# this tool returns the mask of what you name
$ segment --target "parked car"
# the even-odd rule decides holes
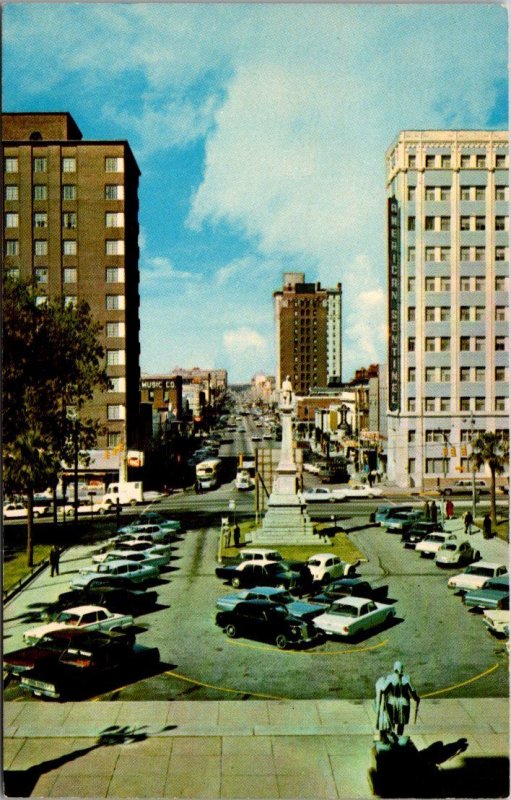
[[[457,566],[464,564],[468,564],[480,560],[481,557],[480,552],[473,548],[468,540],[461,540],[457,541],[446,542],[440,546],[435,555],[435,563],[441,567],[446,566],[450,567]]]
[[[397,614],[394,605],[378,603],[371,599],[352,596],[335,601],[325,612],[314,619],[314,625],[330,636],[350,637],[362,632],[376,628],[389,621]]]
[[[56,601],[45,608],[45,615],[50,619],[62,610],[83,605],[91,604],[103,607],[113,612],[129,614],[134,616],[148,612],[154,608],[158,596],[156,590],[138,590],[115,585],[101,584],[97,585],[92,584],[83,589],[76,589],[61,593]]]
[[[461,495],[468,495],[472,494],[473,488],[473,484],[472,479],[461,479],[448,486],[445,487],[440,490],[442,496]],[[489,494],[490,491],[489,487],[485,481],[481,479],[475,479],[475,485],[476,491],[480,494]]]
[[[226,611],[231,610],[237,606],[240,602],[251,600],[265,600],[285,607],[289,613],[301,619],[311,619],[318,614],[322,612],[323,608],[321,605],[296,599],[286,590],[275,587],[263,586],[250,589],[245,589],[235,593],[218,598],[216,605],[218,609]]]
[[[274,586],[289,589],[299,589],[304,583],[298,571],[291,571],[284,565],[278,562],[261,563],[243,562],[236,565],[216,567],[216,576],[228,581],[234,587]]]
[[[359,483],[346,484],[342,489],[332,489],[333,498],[343,500],[345,499],[368,498],[380,497],[384,494],[381,488],[367,484]]]
[[[318,553],[308,558],[305,562],[311,573],[314,582],[323,583],[328,583],[333,579],[354,574],[356,568],[360,562],[358,559],[355,563],[345,562],[335,555],[330,553]]]
[[[496,609],[508,607],[509,603],[509,573],[486,581],[481,589],[468,590],[463,596],[463,601],[465,605],[473,607],[492,609]]]
[[[449,542],[458,542],[458,536],[456,533],[448,532],[435,532],[430,534],[429,534],[420,542],[416,544],[415,551],[419,553],[421,557],[425,557],[434,558],[436,554],[442,545]]]
[[[276,550],[267,548],[247,548],[240,552],[239,558],[240,562],[248,562],[267,563],[281,561],[283,556]]]
[[[165,495],[161,492],[151,490],[149,491],[143,491],[143,501],[150,503],[159,502],[164,499],[165,499]]]
[[[373,521],[381,526],[385,524],[387,518],[398,512],[406,512],[415,510],[412,505],[398,505],[387,504],[378,506],[374,514],[374,519]]]
[[[483,622],[490,633],[499,638],[509,638],[509,629],[510,615],[508,607],[507,609],[502,609],[486,610],[483,615]]]
[[[23,635],[24,641],[32,645],[46,634],[62,628],[77,628],[90,631],[103,630],[120,630],[133,626],[133,616],[111,612],[104,608],[92,605],[85,605],[68,609],[61,612],[54,621],[45,624],[25,631]]]
[[[385,520],[384,525],[387,533],[402,533],[409,529],[419,521],[423,519],[423,511],[416,509],[409,511],[400,511],[390,514]]]
[[[325,487],[315,487],[304,490],[302,493],[303,498],[307,503],[316,502],[334,502],[336,498],[333,495],[331,490]]]
[[[504,564],[484,561],[480,561],[476,563],[469,565],[463,572],[449,578],[448,583],[449,588],[457,589],[464,591],[483,588],[488,580],[508,574],[508,567]]]
[[[297,646],[320,640],[320,634],[311,622],[305,621],[288,613],[286,608],[266,600],[251,600],[239,603],[233,610],[219,612],[216,616],[216,624],[223,629],[229,638],[234,638],[241,635],[249,638],[260,639],[274,643],[280,649],[285,649],[292,645]]]
[[[124,526],[118,530],[117,535],[126,534],[150,534],[155,543],[166,541],[168,535],[170,531],[162,527],[162,526],[150,523],[145,524],[135,524]]]
[[[6,519],[27,518],[28,514],[28,509],[23,503],[19,502],[9,502],[3,504],[3,517]]]
[[[158,649],[153,647],[145,647],[135,644],[132,637],[117,633],[105,633],[95,632],[73,642],[60,656],[56,661],[39,662],[31,671],[22,674],[20,683],[22,688],[31,691],[34,695],[57,699],[79,696],[85,691],[93,690],[97,692],[103,681],[113,674],[118,675],[132,674],[135,670],[139,671],[141,667],[154,666],[159,663],[160,657]]]
[[[88,585],[89,581],[99,575],[119,576],[137,584],[146,582],[158,577],[159,573],[159,568],[151,565],[141,564],[137,564],[128,560],[120,560],[94,565],[81,569],[78,575],[73,578],[70,584],[71,588],[83,588]]]
[[[127,560],[135,563],[157,567],[159,572],[161,566],[165,566],[169,561],[169,554],[151,554],[147,551],[140,552],[134,551],[126,546],[121,546],[117,549],[115,549],[108,553],[102,563],[107,563],[118,560]]]
[[[137,525],[145,525],[150,524],[160,526],[158,527],[172,531],[177,531],[181,529],[181,523],[179,520],[169,519],[159,512],[149,511],[143,511],[134,524]]]
[[[40,661],[58,659],[62,652],[68,647],[70,642],[78,636],[85,636],[84,632],[78,629],[69,628],[65,629],[59,629],[46,634],[33,644],[10,652],[3,655],[3,670],[9,674],[18,675],[31,669]]]
[[[441,523],[434,523],[430,521],[423,521],[419,520],[403,531],[401,536],[401,540],[405,548],[416,548],[416,545],[429,535],[435,532],[442,532],[443,530]]]
[[[384,602],[388,594],[388,586],[373,587],[365,580],[361,578],[342,578],[332,582],[323,588],[322,592],[311,597],[309,601],[315,604],[320,604],[324,607],[329,606],[337,600],[348,596],[361,597],[376,600],[380,602]]]

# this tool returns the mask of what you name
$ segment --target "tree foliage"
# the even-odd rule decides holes
[[[491,481],[490,488],[491,498],[491,516],[493,525],[497,525],[496,510],[496,475],[500,475],[504,472],[509,460],[509,442],[500,435],[494,432],[486,431],[477,435],[473,442],[473,450],[472,457],[475,468],[479,469],[485,465],[487,465],[490,471]]]
[[[84,404],[92,398],[95,390],[108,388],[108,379],[103,363],[104,352],[97,338],[101,326],[92,319],[88,305],[82,301],[74,308],[59,298],[38,306],[30,284],[6,278],[3,287],[3,477],[6,491],[24,493],[29,497],[28,541],[27,548],[29,564],[32,560],[32,499],[34,490],[56,484],[62,460],[72,464],[77,448],[84,449],[94,446],[99,430],[99,422],[84,413]]]

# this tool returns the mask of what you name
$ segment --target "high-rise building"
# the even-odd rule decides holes
[[[285,377],[289,374],[295,392],[302,395],[307,394],[311,388],[341,382],[342,360],[341,328],[342,324],[342,287],[340,282],[335,289],[321,288],[320,283],[306,283],[304,273],[284,273],[284,289],[274,292],[276,323],[277,355],[277,386],[280,387]]]
[[[99,420],[107,431],[97,444],[106,448],[136,444],[139,407],[139,349],[138,186],[140,171],[127,141],[86,141],[69,113],[7,113],[2,115],[2,132],[4,175],[4,269],[13,276],[37,281],[37,302],[44,303],[48,297],[63,297],[68,304],[83,298],[89,304],[93,317],[102,324],[101,342],[104,347],[111,388],[108,392],[97,392],[86,410]]]
[[[471,439],[480,431],[496,431],[509,436],[509,178],[508,131],[402,131],[387,152],[388,236],[388,399],[388,475],[401,485],[430,486],[470,471]]]

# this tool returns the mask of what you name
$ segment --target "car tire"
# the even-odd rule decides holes
[[[33,515],[34,518],[39,518],[41,515],[39,511],[34,510]]]
[[[131,499],[133,500],[130,500],[129,505],[131,506],[135,506],[137,505],[137,501],[135,499]]]
[[[231,581],[231,585],[235,588],[239,588],[241,585],[241,581],[239,577],[235,576],[236,577],[233,577]]]
[[[229,638],[236,638],[238,634],[238,631],[235,625],[236,624],[231,623],[226,626],[225,630],[226,634]]]
[[[453,489],[447,488],[443,490],[442,493],[443,496],[451,496],[452,494],[452,490]]]
[[[276,636],[275,641],[276,646],[278,649],[283,650],[287,649],[288,645],[288,640],[286,636],[286,635],[281,633]]]

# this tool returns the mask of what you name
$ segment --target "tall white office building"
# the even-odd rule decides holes
[[[388,223],[388,475],[401,486],[431,487],[470,473],[471,438],[481,431],[509,432],[509,160],[507,131],[402,131],[386,153]]]

